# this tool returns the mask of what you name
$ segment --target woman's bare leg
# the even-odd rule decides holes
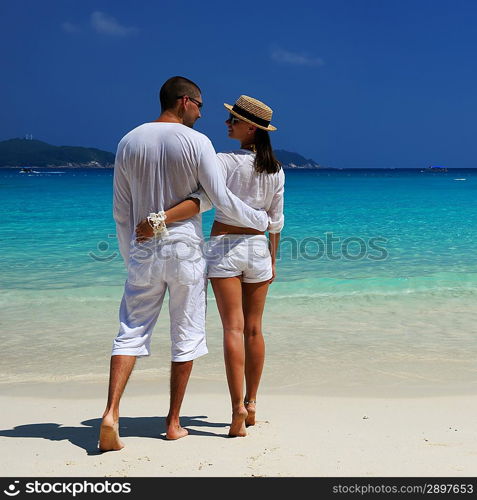
[[[243,387],[245,363],[244,336],[244,321],[242,307],[242,285],[240,276],[229,278],[211,278],[212,284],[223,326],[224,338],[224,356],[226,372],[232,406],[232,420],[228,436],[246,436],[245,421],[247,414],[243,400]]]
[[[264,364],[265,352],[265,345],[262,330],[262,318],[267,294],[269,286],[269,281],[257,283],[242,283],[242,297],[244,320],[245,352],[245,370],[246,388],[245,401],[249,402],[246,406],[248,414],[246,421],[246,426],[255,425],[255,419],[257,394]]]

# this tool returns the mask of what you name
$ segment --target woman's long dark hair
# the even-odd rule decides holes
[[[255,130],[255,141],[256,155],[254,165],[255,170],[259,173],[267,172],[269,174],[278,172],[281,167],[281,163],[276,158],[272,149],[271,143],[268,131],[258,128]]]

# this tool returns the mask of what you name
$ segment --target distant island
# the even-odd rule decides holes
[[[291,152],[284,150],[273,150],[277,158],[282,164],[284,168],[295,169],[300,169],[308,168],[306,169],[331,168],[322,166],[312,159],[306,159],[301,155],[297,153]]]
[[[89,167],[94,168],[112,168],[114,164],[115,155],[112,153],[93,148],[78,147],[72,146],[54,146],[41,141],[28,139],[12,139],[0,142],[0,167],[56,167],[85,168]]]
[[[113,153],[93,148],[70,146],[54,146],[38,140],[16,138],[3,141],[0,141],[0,167],[51,167],[74,168],[113,168],[115,156]],[[331,167],[324,167],[311,159],[307,159],[300,154],[278,149],[274,153],[285,169],[322,169]]]

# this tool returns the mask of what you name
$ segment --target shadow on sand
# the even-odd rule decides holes
[[[103,453],[97,448],[101,418],[96,418],[83,421],[79,427],[64,427],[60,424],[54,423],[43,423],[29,424],[17,426],[12,429],[0,430],[0,436],[15,438],[41,438],[56,441],[67,440],[72,444],[85,450],[88,455],[97,455]],[[120,437],[141,437],[166,440],[165,435],[166,430],[165,417],[152,416],[154,417],[120,417]],[[202,415],[198,416],[181,416],[181,425],[187,429],[190,435],[217,437],[227,437],[227,432],[228,423],[214,423],[206,421],[207,416]],[[224,433],[219,433],[189,428],[191,427],[224,428]]]

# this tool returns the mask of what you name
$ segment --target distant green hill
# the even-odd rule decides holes
[[[11,139],[0,142],[0,167],[46,167],[51,166],[74,167],[91,167],[102,168],[113,167],[115,155],[113,153],[93,148],[66,146],[54,146],[38,140],[20,139]],[[307,159],[299,154],[283,150],[274,150],[275,155],[285,168],[322,168],[318,163],[311,159]]]
[[[106,167],[113,167],[115,155],[112,153],[93,148],[66,146],[54,146],[38,140],[16,139],[5,140],[0,142],[0,166],[33,166],[37,167],[50,166],[68,166],[73,167],[77,166]]]
[[[300,154],[283,150],[274,150],[275,155],[285,168],[321,168],[319,164],[312,159],[307,159]]]

